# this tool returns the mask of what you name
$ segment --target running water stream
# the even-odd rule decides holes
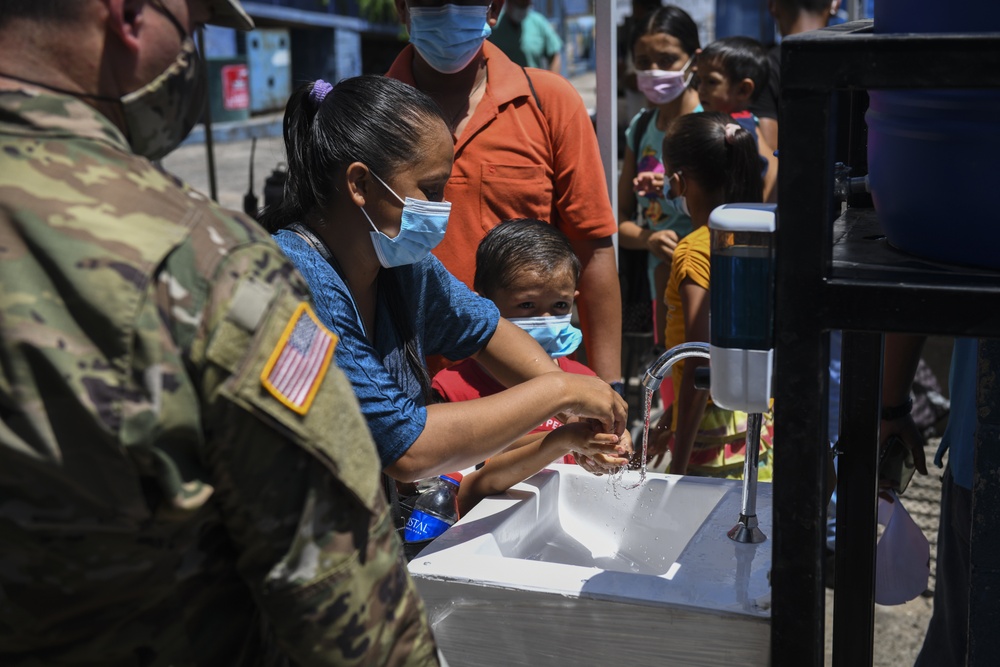
[[[644,388],[644,422],[641,449],[640,466],[636,469],[630,464],[626,464],[613,473],[609,475],[609,487],[613,492],[616,498],[621,498],[621,490],[634,490],[643,484],[646,478],[647,463],[648,435],[649,431],[653,392],[655,390],[648,388]],[[632,472],[638,470],[638,478],[634,483],[630,480],[626,482],[626,476],[633,477]]]

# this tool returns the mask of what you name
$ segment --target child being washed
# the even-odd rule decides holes
[[[594,371],[568,357],[581,343],[583,334],[570,323],[580,268],[580,263],[566,237],[556,228],[538,220],[520,219],[503,222],[488,233],[477,249],[474,285],[477,292],[495,303],[502,317],[519,326],[535,338],[564,372],[594,376]],[[578,464],[593,473],[611,472],[627,462],[632,450],[631,438],[627,430],[620,436],[598,432],[586,421],[564,424],[558,417],[552,417],[498,455],[490,458],[482,468],[464,477],[459,492],[460,511],[464,513],[486,496],[501,493],[555,461]],[[479,364],[470,359],[436,374],[431,387],[447,401],[471,400],[501,391],[504,387]]]

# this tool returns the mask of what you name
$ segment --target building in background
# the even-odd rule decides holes
[[[208,25],[204,35],[204,50],[209,66],[212,121],[239,120],[252,115],[280,111],[291,91],[300,83],[321,78],[333,82],[363,73],[384,73],[406,41],[405,29],[397,23],[393,0],[247,0],[242,3],[259,28],[248,34]],[[562,57],[564,76],[573,77],[596,69],[594,42],[594,2],[616,2],[619,25],[631,11],[632,0],[534,0],[533,7],[550,20],[564,42]],[[747,35],[772,44],[776,33],[765,0],[671,0],[689,13],[699,26],[703,45],[720,36]],[[861,5],[861,15],[871,16],[872,0],[853,0]]]

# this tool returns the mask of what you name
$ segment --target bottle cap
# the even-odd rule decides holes
[[[445,474],[439,476],[439,478],[452,483],[459,486],[463,478],[462,473],[458,472],[454,472]]]

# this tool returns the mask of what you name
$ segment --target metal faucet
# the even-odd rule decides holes
[[[670,370],[674,364],[681,360],[694,357],[708,359],[710,358],[708,343],[700,342],[686,342],[672,348],[663,353],[647,370],[641,382],[642,386],[649,391],[654,391],[659,388],[663,378]]]
[[[762,416],[759,412],[748,414],[746,439],[741,512],[737,524],[727,532],[728,537],[737,542],[754,544],[766,541],[766,535],[759,529],[756,512],[757,470]],[[663,378],[678,361],[689,358],[701,358],[710,359],[709,344],[702,342],[686,342],[667,350],[648,368],[641,382],[642,386],[648,391],[655,391],[660,385]]]

